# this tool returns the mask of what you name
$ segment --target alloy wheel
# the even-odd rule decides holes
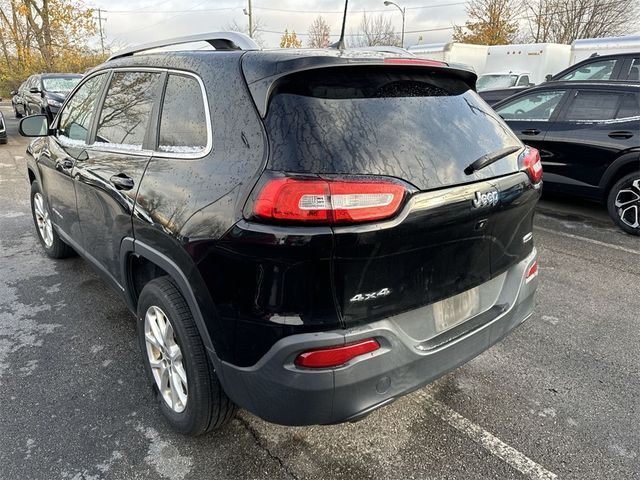
[[[150,306],[146,312],[144,322],[144,329],[147,357],[156,385],[166,404],[176,413],[181,413],[186,407],[188,396],[188,387],[186,371],[183,362],[182,352],[176,341],[174,330],[166,314],[158,306]]]
[[[622,189],[617,193],[615,201],[615,207],[619,217],[622,222],[632,228],[640,228],[640,178],[635,180],[627,187]]]
[[[36,193],[33,200],[34,206],[34,211],[39,233],[46,247],[49,248],[53,245],[53,232],[52,225],[48,210],[45,206],[43,197],[41,193]]]

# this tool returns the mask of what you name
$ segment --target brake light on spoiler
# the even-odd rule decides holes
[[[397,212],[407,192],[403,186],[390,180],[342,180],[277,178],[268,181],[261,189],[254,204],[253,213],[256,217],[264,219],[311,223],[338,224],[371,221],[389,218]]]

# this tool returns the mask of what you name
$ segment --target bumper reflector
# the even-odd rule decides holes
[[[344,364],[356,357],[368,353],[370,353],[380,348],[379,343],[374,339],[369,339],[339,346],[312,350],[299,354],[295,360],[295,364],[300,367],[311,368],[327,368],[336,367]]]
[[[538,266],[537,259],[529,268],[527,271],[525,279],[526,283],[527,283],[537,276],[538,272]]]

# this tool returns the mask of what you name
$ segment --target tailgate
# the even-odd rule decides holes
[[[370,321],[411,310],[456,295],[486,282],[529,254],[534,242],[523,243],[522,236],[531,231],[532,212],[539,192],[532,187],[525,174],[518,173],[496,181],[486,181],[415,195],[397,219],[374,226],[334,227],[334,280],[336,300],[347,326]],[[498,192],[498,205],[475,207],[476,192]]]

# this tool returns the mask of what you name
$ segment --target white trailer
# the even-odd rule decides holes
[[[571,53],[570,64],[572,65],[585,59],[590,57],[595,54],[600,55],[605,55],[640,52],[640,36],[625,36],[621,37],[609,37],[589,39],[584,39],[574,40],[571,46]]]
[[[512,79],[517,74],[517,82],[523,83],[526,76],[530,84],[538,84],[544,82],[547,76],[556,74],[570,65],[571,48],[569,45],[549,43],[538,43],[536,44],[517,44],[492,46],[488,47],[488,53],[485,68],[480,72],[484,75],[489,74],[494,75],[501,74],[510,75]]]
[[[485,45],[477,45],[451,42],[445,43],[428,44],[409,46],[408,51],[421,58],[446,62],[451,65],[459,64],[472,67],[475,72],[479,73],[484,70],[489,47]]]

